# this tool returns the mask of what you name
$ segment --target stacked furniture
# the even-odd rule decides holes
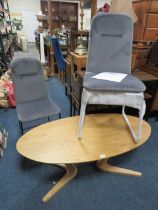
[[[87,104],[115,105],[122,106],[122,114],[125,121],[126,122],[135,143],[138,143],[141,137],[141,132],[142,120],[146,109],[144,98],[145,85],[139,80],[131,74],[131,66],[133,31],[133,24],[131,19],[129,16],[122,14],[117,14],[111,13],[107,14],[101,13],[93,18],[91,27],[90,36],[90,41],[87,60],[86,72],[83,83],[83,87],[81,105],[80,117],[78,134],[78,138],[82,138],[82,133],[86,109]],[[127,116],[125,113],[125,106],[134,108],[139,110],[139,117],[138,128],[137,132],[133,130],[132,126],[129,121]],[[96,79],[92,78],[100,73],[105,74],[105,73],[110,74],[111,77],[121,74],[126,76],[120,83],[113,81],[107,80],[107,75],[105,80]],[[107,26],[104,28],[101,26],[103,25]]]
[[[132,74],[142,81],[143,81],[146,86],[145,97],[146,102],[147,106],[145,118],[148,119],[149,116],[154,113],[153,110],[155,111],[158,110],[157,102],[158,94],[157,88],[158,82],[158,71],[156,65],[154,67],[154,64],[151,65],[153,54],[155,55],[156,49],[155,44],[156,46],[156,43],[151,41],[150,42],[142,41],[134,41],[133,46],[133,57],[135,56],[137,58],[133,58],[132,71]],[[69,58],[69,62],[66,62],[66,90],[68,89],[69,90],[70,102],[71,106],[70,111],[70,115],[75,115],[76,111],[77,110],[79,114],[79,112],[81,104],[81,98],[83,86],[83,81],[85,74],[84,68],[85,69],[86,68],[86,64],[85,59],[86,56],[80,56],[80,61],[83,58],[82,62],[80,63],[84,64],[80,70],[74,61],[74,53],[71,53],[71,57]],[[98,106],[88,106],[87,112],[89,113],[93,112],[100,112],[104,111],[104,112],[109,110],[109,107],[100,105]],[[76,58],[78,57],[76,54]],[[149,68],[149,64],[150,62],[150,66]]]

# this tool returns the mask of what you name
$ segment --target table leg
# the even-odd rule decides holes
[[[60,190],[69,182],[77,175],[77,167],[73,164],[59,164],[55,166],[58,166],[56,167],[64,168],[66,171],[65,175],[61,178],[51,190],[44,196],[42,200],[44,201],[42,202],[46,202],[48,201]]]
[[[101,170],[105,172],[116,173],[124,175],[133,176],[139,176],[143,175],[139,172],[131,170],[118,167],[110,165],[108,162],[108,159],[105,159],[97,161],[97,167]]]

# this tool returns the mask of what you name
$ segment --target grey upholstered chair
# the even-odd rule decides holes
[[[83,89],[81,105],[80,118],[78,136],[79,140],[82,136],[82,132],[85,114],[86,104],[97,104],[118,105],[122,105],[122,113],[127,124],[133,137],[134,141],[137,143],[141,136],[141,129],[142,119],[144,115],[146,106],[145,107],[144,95],[145,87],[143,83],[135,77],[131,75],[131,54],[132,50],[133,28],[132,20],[129,16],[121,14],[112,14],[99,13],[93,18],[91,27],[89,45],[87,66],[86,69],[86,73],[83,84]],[[136,108],[139,110],[138,132],[135,134],[132,128],[124,111],[125,106]],[[109,72],[124,73],[128,75],[119,83],[106,80],[99,80],[92,78],[95,75],[102,72]]]
[[[19,121],[19,125],[22,133],[23,135],[23,122],[26,122],[44,118],[48,118],[53,115],[59,114],[60,119],[61,118],[60,114],[60,110],[57,106],[48,96],[48,92],[44,78],[42,67],[40,61],[35,58],[25,57],[27,58],[20,58],[14,59],[11,63],[10,68],[11,66],[12,77],[15,95],[16,103],[16,108],[17,114]]]

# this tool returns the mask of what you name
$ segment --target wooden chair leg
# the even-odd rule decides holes
[[[61,77],[61,72],[62,71],[58,70],[58,78],[60,81]]]

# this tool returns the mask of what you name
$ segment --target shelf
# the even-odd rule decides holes
[[[77,22],[77,20],[64,20],[60,19],[58,20],[52,19],[52,21],[56,21],[69,22]],[[46,20],[48,19],[44,20],[41,20],[41,22],[44,21],[44,22],[49,20]]]
[[[78,3],[68,2],[54,1],[49,9],[48,8],[48,2],[43,0],[42,2],[41,0],[41,9],[43,14],[48,15],[48,11],[49,10],[51,14],[53,19],[52,20],[52,30],[56,28],[57,26],[60,28],[61,28],[63,24],[68,28],[73,26],[74,28],[74,30],[78,30]],[[46,26],[46,21],[48,21],[47,19],[42,21]],[[55,19],[57,17],[60,19]],[[72,21],[71,19],[72,16]],[[74,16],[74,20],[73,18]],[[69,19],[70,17],[70,21]],[[54,25],[53,23],[54,21]]]
[[[64,22],[77,22],[77,20],[61,20]]]
[[[6,0],[0,0],[0,9],[1,23],[2,21],[0,28],[0,42],[1,56],[1,60],[3,64],[4,65],[0,64],[2,68],[8,69],[8,67],[9,63],[12,58],[11,50],[11,46],[13,42],[13,35],[10,34],[10,32],[12,32],[11,20],[10,17],[8,1]],[[9,53],[7,56],[6,54],[9,52]],[[9,54],[9,58],[8,56]]]
[[[60,19],[56,20],[58,19],[52,19],[52,21],[62,21]]]
[[[0,0],[0,2],[4,3],[8,3],[8,0]]]
[[[0,13],[9,15],[9,12],[5,9],[0,9]]]
[[[158,13],[158,9],[151,9],[153,10],[149,10],[145,13],[156,13],[157,14]]]
[[[12,38],[8,41],[7,46],[5,50],[5,53],[6,55],[11,46],[13,42],[13,38]]]
[[[11,26],[0,26],[0,30],[2,30],[7,29],[8,31],[8,29],[11,30]]]

